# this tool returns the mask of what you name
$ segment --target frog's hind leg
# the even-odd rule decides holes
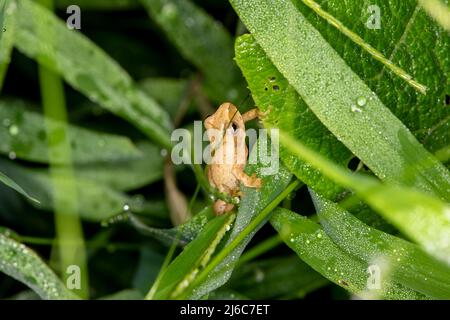
[[[251,176],[246,175],[242,169],[243,168],[235,167],[232,172],[235,177],[245,185],[243,186],[254,188],[259,188],[262,186],[262,182],[260,178],[258,178],[255,173]]]

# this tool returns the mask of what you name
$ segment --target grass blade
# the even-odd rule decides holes
[[[32,289],[43,299],[58,300],[62,299],[65,300],[79,299],[74,293],[70,292],[49,267],[31,250],[24,245],[19,243],[12,239],[0,234],[0,271],[1,271],[23,283]]]

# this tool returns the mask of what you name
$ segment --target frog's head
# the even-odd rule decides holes
[[[217,110],[214,114],[206,118],[204,123],[206,129],[214,129],[222,131],[228,128],[231,128],[235,130],[238,128],[243,128],[243,122],[242,117],[236,106],[229,102],[224,102],[226,103],[221,104]]]

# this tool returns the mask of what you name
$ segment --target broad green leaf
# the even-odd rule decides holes
[[[33,290],[43,299],[58,300],[79,299],[76,295],[69,291],[55,274],[41,259],[37,254],[24,245],[1,234],[0,235],[0,271],[10,276],[23,283]]]
[[[157,291],[154,296],[154,299],[167,299],[172,297],[172,295],[178,291],[180,286],[183,287],[188,285],[190,280],[198,272],[198,268],[202,267],[202,260],[212,254],[211,249],[216,249],[211,247],[219,238],[224,235],[227,230],[225,228],[229,227],[230,220],[234,219],[234,215],[222,215],[215,218],[208,223],[197,237],[185,247],[182,253],[178,255],[175,259],[167,268],[164,272],[159,282]]]
[[[265,0],[230,0],[242,20],[277,68],[297,91],[308,106],[328,129],[378,176],[382,179],[390,182],[407,184],[436,195],[443,199],[450,199],[450,174],[443,165],[427,152],[400,120],[394,116],[373,91],[363,82],[290,1],[276,2]]]
[[[328,236],[318,224],[303,216],[282,208],[277,208],[274,213],[270,221],[288,246],[297,253],[297,255],[311,267],[326,278],[356,295],[365,298],[404,299],[426,299],[427,297],[421,294],[399,284],[385,277],[381,277],[381,290],[369,291],[367,286],[369,275],[367,269],[369,265],[361,260],[348,254],[338,247]]]
[[[54,120],[44,118],[44,116],[36,112],[27,109],[24,102],[17,100],[0,100],[0,117],[2,120],[2,125],[0,125],[0,152],[7,155],[12,155],[20,159],[36,162],[45,163],[49,162],[49,151],[45,126],[46,121],[56,124]],[[72,151],[72,160],[76,163],[85,163],[107,161],[127,160],[142,157],[141,153],[131,141],[125,137],[109,134],[95,132],[90,130],[71,125],[68,125],[68,138]]]
[[[264,52],[251,35],[245,35],[238,38],[236,42],[236,60],[248,83],[254,100],[261,110],[269,113],[264,120],[276,127],[289,133],[323,155],[341,164],[346,166],[352,155],[343,144],[339,142],[315,116],[295,90],[274,66]],[[280,151],[280,157],[285,165],[300,179],[315,190],[333,199],[343,190],[333,182],[323,176],[317,170],[313,170],[309,164],[302,161],[290,154],[287,149],[281,146]]]
[[[163,156],[161,156],[161,151],[159,147],[143,141],[135,144],[141,156],[135,159],[111,161],[100,163],[95,163],[75,166],[75,176],[84,179],[91,180],[117,190],[126,191],[138,189],[161,179],[163,174]]]
[[[281,258],[273,258],[249,263],[241,267],[236,269],[226,287],[231,288],[247,297],[259,300],[272,299],[300,298],[311,292],[330,283],[324,278],[296,256],[290,256]]]
[[[0,93],[3,86],[4,79],[10,62],[14,39],[15,29],[15,23],[14,16],[17,6],[15,0],[2,0],[0,3],[0,11],[1,9],[0,18]]]
[[[227,30],[219,23],[201,9],[188,0],[141,0],[142,4],[146,7],[150,15],[158,24],[184,57],[199,69],[205,77],[205,84],[209,94],[216,102],[222,102],[226,100],[235,101],[243,100],[246,94],[244,82],[233,60],[233,41]]]
[[[363,38],[365,42],[370,44],[396,65],[404,69],[420,82],[426,85],[428,89],[426,95],[418,94],[414,89],[376,60],[366,51],[304,5],[301,0],[293,0],[296,6],[361,79],[377,94],[380,99],[415,135],[422,142],[429,140],[425,145],[432,152],[450,144],[450,134],[444,120],[450,116],[450,110],[446,104],[445,97],[449,92],[450,80],[450,61],[448,53],[450,46],[450,35],[435,23],[420,6],[417,0],[395,1],[374,0],[369,3],[364,1],[355,1],[343,3],[339,0],[317,0],[324,10],[339,20],[348,28]],[[381,29],[371,29],[366,26],[373,23],[373,8],[376,4],[380,9]],[[437,136],[439,131],[439,137],[432,142],[428,139],[430,134]]]
[[[314,198],[321,223],[327,234],[342,250],[368,263],[372,263],[378,259],[385,259],[389,266],[391,278],[397,282],[417,291],[438,299],[450,299],[450,267],[430,257],[412,243],[367,226],[335,203],[327,201],[316,195]]]
[[[17,32],[15,36],[15,45],[21,52],[34,59],[42,65],[58,73],[72,86],[106,109],[130,122],[159,144],[170,149],[171,143],[169,137],[170,122],[167,113],[152,99],[138,89],[130,77],[120,66],[98,47],[77,31],[71,30],[51,12],[30,0],[22,0],[18,5],[17,16]]]
[[[357,195],[405,234],[418,243],[430,254],[450,264],[450,208],[448,204],[435,197],[412,188],[380,182],[373,177],[360,174],[351,173],[326,159],[283,132],[280,132],[281,143],[285,145],[293,154],[307,162],[340,185],[355,191]]]
[[[6,175],[4,173],[0,172],[0,182],[1,182],[12,189],[16,191],[24,196],[28,199],[32,201],[32,202],[39,203],[39,201],[33,197],[28,194],[25,190],[14,181]]]

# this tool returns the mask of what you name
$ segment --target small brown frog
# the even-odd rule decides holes
[[[248,156],[248,149],[245,142],[245,122],[257,118],[261,118],[263,114],[256,108],[242,114],[238,110],[232,103],[227,102],[220,105],[217,111],[206,119],[204,123],[210,141],[212,161],[207,167],[207,175],[210,184],[221,192],[229,195],[232,197],[240,197],[242,194],[240,188],[240,181],[247,187],[260,188],[262,183],[260,178],[255,175],[249,176],[245,174],[244,169]],[[235,206],[218,198],[214,204],[213,208],[216,215],[224,214],[230,212]]]

